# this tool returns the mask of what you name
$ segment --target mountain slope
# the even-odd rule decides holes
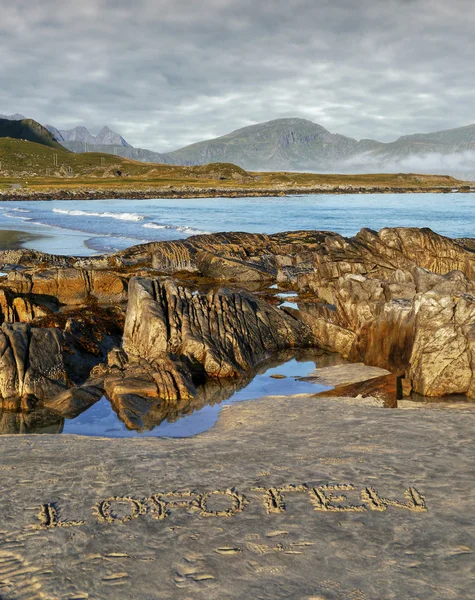
[[[44,127],[35,121],[30,119],[16,120],[0,119],[0,138],[9,138],[28,141],[51,147],[60,150],[64,150],[51,133]]]
[[[261,170],[303,170],[341,160],[353,153],[358,146],[357,140],[330,132],[323,127],[305,119],[292,118],[275,120],[243,128],[212,140],[196,143],[165,155],[177,164],[204,164],[212,162],[232,162],[246,169]]]
[[[394,159],[416,155],[424,155],[437,153],[442,154],[447,154],[458,153],[466,151],[475,150],[475,124],[467,126],[425,134],[421,133],[402,136],[393,142],[382,144],[374,150],[373,155],[385,159]]]

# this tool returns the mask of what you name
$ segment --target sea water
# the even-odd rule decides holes
[[[292,230],[320,230],[333,231],[346,236],[353,236],[363,227],[379,230],[384,227],[428,227],[441,234],[451,237],[470,237],[474,235],[475,211],[475,198],[473,194],[452,193],[448,194],[370,194],[316,195],[258,198],[166,199],[142,200],[105,200],[0,202],[0,229],[24,231],[41,235],[24,245],[30,248],[52,253],[82,255],[117,251],[133,245],[153,241],[180,239],[200,233],[227,231],[270,233]]]

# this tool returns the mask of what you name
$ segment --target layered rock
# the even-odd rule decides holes
[[[324,347],[339,352],[352,360],[361,360],[366,363],[388,369],[397,374],[405,374],[413,391],[425,396],[438,396],[450,394],[466,394],[475,398],[475,297],[466,290],[473,290],[473,284],[462,272],[452,271],[443,277],[419,268],[405,274],[414,281],[400,284],[368,278],[358,275],[345,275],[334,286],[335,311],[313,307],[314,316],[303,308],[301,318],[312,325],[314,333]]]
[[[471,397],[475,397],[475,297],[471,295],[450,296],[431,291],[416,297],[413,305],[415,334],[408,374],[415,391],[423,395],[432,396],[440,396],[450,394],[466,394]]]
[[[68,380],[63,359],[63,352],[61,335],[58,330],[50,329],[33,328],[26,324],[11,324],[3,323],[0,332],[0,400],[3,406],[15,403],[28,407],[31,402],[41,401],[54,397],[68,388]]]
[[[48,307],[37,303],[25,295],[13,293],[7,289],[0,289],[0,322],[6,321],[9,322],[30,322],[35,319],[44,317],[48,315],[50,311]]]
[[[90,270],[68,267],[63,268],[55,267],[47,269],[11,271],[8,276],[7,283],[10,289],[22,294],[41,296],[52,299],[57,303],[71,306],[83,304],[92,297],[101,303],[118,303],[127,300],[127,284],[124,278],[110,271]]]
[[[28,250],[0,252],[0,263],[12,269],[0,285],[0,322],[4,321],[0,394],[4,403],[43,401],[60,414],[71,414],[95,401],[103,387],[86,388],[96,366],[105,363],[108,350],[120,343],[122,335],[121,305],[128,300],[121,358],[117,352],[103,368],[104,387],[117,412],[131,424],[144,423],[143,413],[154,403],[157,414],[163,412],[161,403],[191,402],[199,393],[196,386],[204,381],[249,373],[255,365],[282,349],[317,345],[347,357],[404,374],[415,392],[431,395],[458,393],[475,394],[473,379],[473,296],[475,292],[475,247],[470,240],[451,240],[426,229],[398,228],[375,232],[366,228],[350,239],[331,232],[305,231],[270,234],[224,233],[194,236],[184,240],[143,244],[109,256],[80,258],[48,255]],[[277,282],[307,295],[307,303],[299,301],[299,310],[274,308],[270,297],[249,292]],[[19,348],[41,345],[51,349],[55,342],[60,349],[49,353],[61,367],[64,377],[48,377],[47,358],[24,362]],[[32,323],[18,328],[11,323]]]
[[[304,347],[314,344],[315,340],[309,328],[300,322],[249,293],[232,291],[225,288],[218,288],[205,294],[179,286],[170,279],[150,280],[135,278],[130,281],[128,306],[124,331],[123,348],[129,354],[143,358],[152,363],[161,361],[164,355],[170,354],[182,360],[193,371],[215,377],[226,377],[235,376],[249,369],[274,352],[291,347]]]

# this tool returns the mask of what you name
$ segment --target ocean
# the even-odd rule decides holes
[[[197,199],[41,201],[9,202],[0,203],[0,229],[30,232],[40,236],[27,243],[26,247],[58,254],[86,255],[117,251],[133,245],[152,241],[178,239],[201,233],[225,231],[238,231],[268,233],[291,230],[324,230],[337,232],[345,236],[353,236],[364,226],[377,230],[385,227],[428,227],[441,234],[451,237],[470,237],[474,236],[475,210],[475,197],[471,194],[453,193],[447,194],[377,194],[317,195],[259,198],[227,198]]]

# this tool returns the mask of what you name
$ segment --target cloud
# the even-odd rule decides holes
[[[419,173],[451,175],[460,179],[470,181],[475,181],[475,150],[466,150],[454,153],[429,152],[422,154],[410,154],[405,156],[394,158],[385,157],[382,159],[370,154],[363,154],[347,160],[337,167],[339,172],[348,173]]]
[[[166,151],[260,121],[289,116],[309,118],[336,132],[358,138],[371,137],[385,141],[410,133],[448,128],[474,122],[475,68],[473,61],[475,14],[471,0],[358,0],[261,0],[135,0],[41,0],[0,0],[0,113],[19,112],[61,128],[84,124],[96,132],[104,123],[117,130],[135,146]]]

